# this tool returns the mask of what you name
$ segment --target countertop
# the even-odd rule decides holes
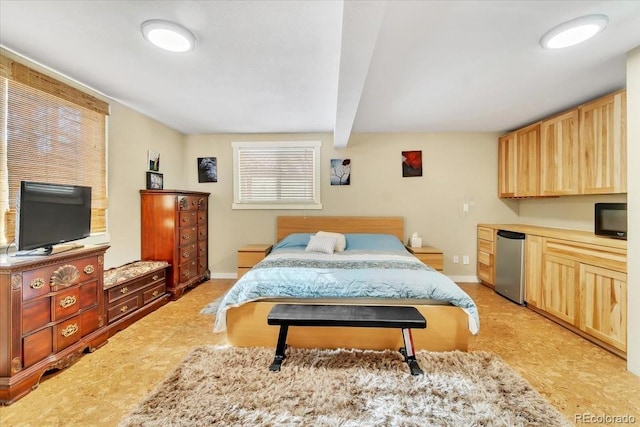
[[[592,232],[581,230],[568,229],[549,227],[521,224],[478,224],[478,226],[499,230],[497,229],[519,232],[531,235],[568,240],[621,249],[627,249],[627,241],[623,240],[605,237],[601,236],[597,236]]]

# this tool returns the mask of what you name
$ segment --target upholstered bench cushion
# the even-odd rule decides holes
[[[104,271],[104,280],[103,284],[105,290],[120,283],[162,268],[165,268],[170,264],[165,261],[135,261],[130,263]]]

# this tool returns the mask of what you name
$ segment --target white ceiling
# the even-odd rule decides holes
[[[48,67],[94,89],[185,134],[212,133],[287,133],[334,132],[336,147],[346,146],[351,132],[507,131],[625,86],[626,52],[640,45],[640,1],[314,1],[24,1],[0,0],[0,46]],[[542,50],[538,40],[549,29],[565,21],[593,13],[606,14],[610,21],[604,32],[584,44],[561,50]],[[197,47],[193,52],[178,54],[165,52],[147,43],[140,33],[140,23],[151,18],[172,20],[189,28],[197,36]]]

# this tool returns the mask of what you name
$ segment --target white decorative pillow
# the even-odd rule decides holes
[[[330,232],[318,231],[315,236],[324,237],[332,237],[336,238],[336,242],[334,250],[337,252],[341,252],[345,250],[346,246],[346,239],[344,235],[340,233]]]
[[[326,237],[314,235],[315,236],[311,236],[308,244],[305,249],[306,252],[317,252],[329,254],[333,254],[336,241],[336,237]]]

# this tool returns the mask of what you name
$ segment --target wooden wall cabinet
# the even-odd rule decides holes
[[[540,195],[545,196],[574,195],[579,193],[579,163],[578,124],[579,114],[577,108],[542,122],[540,130],[541,135],[540,152]]]
[[[495,267],[494,256],[495,252],[496,230],[490,228],[479,226],[477,229],[478,238],[477,243],[478,252],[477,253],[477,271],[478,277],[483,284],[489,287],[493,288],[495,279]]]
[[[584,194],[614,194],[627,192],[626,135],[626,92],[622,90],[502,136],[498,141],[498,194],[504,198],[539,197]]]
[[[0,404],[9,404],[36,388],[43,373],[49,370],[65,368],[78,359],[85,350],[92,351],[105,343],[108,337],[103,300],[103,272],[104,254],[108,246],[88,246],[83,248],[48,256],[20,257],[0,256]]]
[[[540,171],[540,124],[536,123],[520,130],[516,131],[517,145],[516,197],[531,197],[539,195]]]
[[[498,191],[499,197],[503,197],[508,198],[516,196],[517,150],[517,144],[516,133],[512,132],[499,138],[498,145]]]
[[[627,167],[626,160],[627,156],[626,141],[626,91],[620,91],[589,103],[580,107],[580,185],[582,194],[598,194],[627,193],[626,173]]]
[[[141,260],[167,261],[170,265],[167,275],[167,289],[173,301],[180,298],[185,290],[209,278],[210,274],[208,267],[208,199],[210,193],[173,190],[141,190]]]

